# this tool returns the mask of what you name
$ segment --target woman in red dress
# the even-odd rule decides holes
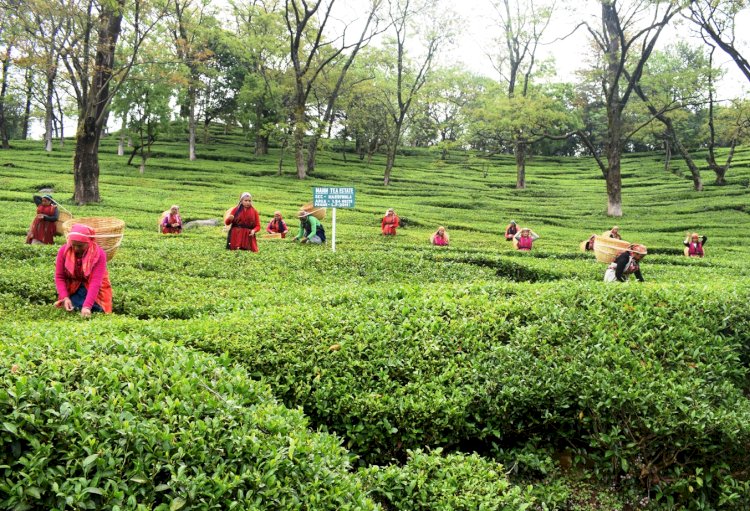
[[[56,204],[51,195],[45,195],[41,197],[35,195],[34,200],[37,205],[36,216],[33,221],[27,234],[26,241],[27,244],[53,244],[56,231],[56,222],[59,217],[59,212]]]
[[[387,236],[390,235],[395,236],[397,229],[399,226],[399,217],[395,213],[394,208],[389,208],[386,213],[381,222],[381,230],[382,234]]]
[[[239,203],[230,213],[225,220],[225,224],[230,227],[228,232],[226,248],[230,250],[249,250],[254,252],[258,252],[258,248],[256,234],[260,229],[260,225],[259,214],[252,204],[252,195],[246,192],[241,195]]]

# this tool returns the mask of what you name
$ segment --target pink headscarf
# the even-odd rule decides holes
[[[95,241],[95,230],[87,225],[81,224],[74,224],[71,229],[67,237],[68,242],[66,246],[65,257],[65,267],[70,275],[75,275],[76,256],[71,243],[73,241],[83,242],[88,244],[87,250],[82,257],[82,267],[83,273],[87,278],[97,260],[98,262],[99,254],[98,246]]]

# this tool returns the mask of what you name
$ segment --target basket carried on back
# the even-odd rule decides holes
[[[301,209],[306,211],[313,216],[322,221],[326,216],[326,208],[316,208],[312,202],[302,205]]]
[[[594,253],[597,261],[602,262],[609,263],[613,262],[617,255],[630,247],[631,243],[626,241],[613,238],[598,236],[597,234],[594,241]]]
[[[71,213],[66,211],[60,211],[58,206],[58,220],[55,222],[56,226],[56,234],[61,235],[65,234],[64,227],[65,222],[72,219],[73,217]]]
[[[108,262],[113,258],[122,240],[125,226],[125,222],[119,219],[112,217],[87,217],[67,220],[63,225],[64,234],[67,236],[74,224],[84,224],[94,229],[95,233],[94,240],[106,253]]]

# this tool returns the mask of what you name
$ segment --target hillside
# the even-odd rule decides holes
[[[391,187],[382,187],[383,161],[361,162],[353,155],[323,151],[314,177],[299,182],[288,169],[278,177],[278,152],[256,159],[239,135],[213,135],[211,144],[199,147],[197,161],[189,162],[180,143],[161,143],[143,175],[117,155],[113,138],[102,147],[101,204],[83,207],[72,206],[71,144],[48,155],[37,143],[25,142],[0,155],[0,335],[5,363],[0,366],[0,508],[62,507],[227,508],[230,501],[251,509],[745,509],[750,505],[750,408],[748,375],[750,326],[750,148],[738,152],[726,186],[693,193],[689,179],[664,171],[658,154],[631,155],[623,160],[623,218],[616,220],[625,239],[649,246],[642,267],[646,283],[601,283],[605,266],[577,249],[582,239],[609,228],[604,181],[590,159],[534,158],[527,169],[527,190],[516,191],[513,158],[500,156],[487,163],[456,152],[446,162],[427,150],[413,150],[398,159]],[[86,320],[54,310],[54,257],[59,246],[27,246],[22,241],[34,211],[31,196],[42,187],[54,187],[54,197],[76,216],[116,216],[127,223],[123,244],[109,268],[114,290],[114,315]],[[278,208],[294,230],[296,209],[311,198],[311,186],[355,186],[356,208],[337,211],[337,249],[261,240],[259,254],[225,251],[222,228],[200,228],[172,238],[157,234],[157,219],[172,204],[179,204],[184,220],[219,218],[244,190],[251,192],[264,224]],[[516,252],[500,235],[511,218],[541,235],[530,254]],[[694,229],[709,237],[704,260],[683,258],[681,240]],[[380,237],[380,218],[392,206],[405,224],[393,240]],[[450,248],[430,247],[426,239],[441,224],[452,235]],[[330,212],[324,223],[330,238]]]

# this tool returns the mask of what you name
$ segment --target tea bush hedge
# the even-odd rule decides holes
[[[226,357],[212,357],[166,343],[123,336],[119,341],[106,335],[106,325],[100,325],[101,337],[88,338],[97,332],[71,324],[42,332],[5,326],[2,333],[7,340],[1,350],[3,362],[0,366],[0,508],[9,509],[372,509],[376,508],[347,469],[351,461],[336,437],[311,431],[301,412],[278,406],[266,385],[254,381]]]

